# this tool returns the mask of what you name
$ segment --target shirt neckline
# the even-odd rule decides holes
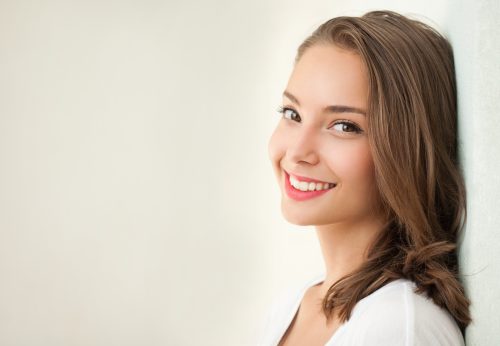
[[[315,277],[303,286],[299,292],[296,298],[293,307],[295,307],[291,310],[286,323],[281,330],[281,331],[276,342],[277,345],[281,340],[288,329],[295,316],[296,315],[304,297],[306,291],[311,287],[318,284],[323,282],[325,278],[326,274],[322,273]],[[354,307],[352,313],[359,306],[369,301],[371,297],[378,294],[383,291],[389,287],[391,287],[397,283],[404,282],[409,280],[402,278],[391,281],[378,289],[367,296],[359,300]],[[341,324],[333,334],[329,340],[324,345],[329,345],[339,337],[339,334],[342,334],[347,327],[350,321],[350,320]]]

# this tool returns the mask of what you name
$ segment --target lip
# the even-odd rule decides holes
[[[331,188],[326,190],[314,191],[306,191],[306,192],[295,189],[290,183],[290,176],[288,172],[284,171],[285,175],[285,190],[287,195],[291,198],[298,201],[303,201],[318,197],[334,189],[335,188]],[[310,182],[322,182],[311,179],[303,178],[299,176],[292,175],[300,180]]]
[[[294,177],[300,181],[308,182],[323,183],[328,183],[330,182],[316,180],[309,178],[300,176],[295,174],[291,174],[284,170],[285,173]]]

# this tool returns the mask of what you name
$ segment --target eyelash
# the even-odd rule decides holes
[[[339,124],[345,124],[350,125],[353,130],[354,131],[341,131],[347,133],[353,132],[356,133],[361,133],[364,131],[360,129],[358,125],[351,121],[347,120],[342,120],[334,123],[332,126]],[[293,109],[292,108],[279,106],[277,110],[280,114],[284,117],[284,113],[288,110],[293,112],[299,116],[300,118],[300,115]],[[288,119],[289,118],[284,118],[286,119]]]

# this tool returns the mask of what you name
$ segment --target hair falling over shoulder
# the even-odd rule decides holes
[[[389,282],[399,278],[406,278],[415,282],[419,293],[424,292],[438,305],[448,310],[463,331],[471,321],[469,309],[470,304],[459,276],[457,253],[457,240],[466,220],[465,187],[458,160],[457,141],[457,113],[455,73],[452,48],[448,41],[434,29],[424,23],[390,11],[372,11],[360,17],[337,17],[324,22],[298,47],[296,63],[308,48],[317,44],[332,44],[358,53],[366,64],[369,76],[368,130],[382,210],[387,218],[386,226],[369,250],[367,261],[356,271],[336,282],[329,290],[323,301],[323,310],[328,319],[338,310],[342,322],[349,318],[354,306],[358,301]]]

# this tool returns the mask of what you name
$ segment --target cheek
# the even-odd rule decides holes
[[[366,141],[352,142],[346,141],[341,144],[331,148],[328,158],[328,164],[341,183],[344,185],[350,184],[354,188],[361,188],[365,189],[368,186],[373,186],[375,177],[374,172],[374,166],[369,146]]]

